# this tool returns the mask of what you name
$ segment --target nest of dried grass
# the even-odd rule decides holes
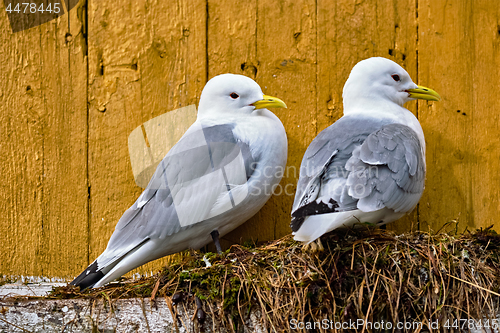
[[[98,289],[81,292],[77,289],[68,287],[57,288],[49,298],[101,298],[111,302],[117,298],[173,296],[184,298],[184,306],[196,308],[192,295],[196,295],[202,300],[204,311],[216,322],[232,331],[240,331],[251,313],[258,315],[266,331],[280,332],[294,329],[326,332],[336,328],[340,331],[383,331],[372,325],[380,322],[393,323],[404,322],[406,326],[399,330],[411,332],[433,330],[433,323],[439,322],[439,331],[459,331],[464,319],[484,322],[499,313],[500,269],[500,236],[489,229],[455,236],[444,233],[433,235],[421,232],[398,235],[383,229],[367,230],[353,230],[332,233],[321,238],[326,251],[316,254],[304,253],[300,244],[287,237],[259,247],[233,246],[221,256],[213,253],[187,252],[178,261],[171,264],[156,276],[131,282],[120,282]],[[361,322],[357,319],[364,319],[364,325],[354,327],[339,327],[337,323]],[[410,326],[405,323],[422,323],[422,327]],[[207,267],[207,259],[212,266]]]

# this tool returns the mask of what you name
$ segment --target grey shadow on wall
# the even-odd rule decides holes
[[[12,31],[14,33],[29,29],[40,25],[55,19],[67,13],[79,3],[79,0],[66,0],[62,1],[58,0],[4,0],[5,10],[8,16]]]

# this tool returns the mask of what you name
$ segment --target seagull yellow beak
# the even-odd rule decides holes
[[[409,97],[411,98],[427,100],[432,101],[439,101],[441,98],[439,94],[435,91],[429,88],[428,88],[421,86],[417,86],[417,88],[413,89],[408,89],[407,92],[409,93]]]
[[[262,100],[257,101],[252,104],[255,108],[255,109],[270,108],[287,108],[286,104],[280,99],[275,97],[264,95]]]

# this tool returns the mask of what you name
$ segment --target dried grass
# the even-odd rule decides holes
[[[485,320],[499,313],[500,271],[500,236],[488,229],[456,236],[445,233],[435,234],[420,232],[397,235],[386,230],[372,229],[330,233],[321,239],[326,250],[317,254],[303,253],[300,244],[287,237],[257,248],[234,245],[222,256],[210,253],[186,252],[183,257],[155,276],[131,282],[124,281],[93,290],[81,292],[76,288],[66,287],[56,288],[49,298],[101,298],[111,303],[118,298],[171,296],[176,293],[185,295],[183,306],[196,308],[192,295],[202,298],[204,311],[220,325],[235,331],[240,331],[252,312],[260,315],[262,327],[271,332],[290,331],[292,319],[299,323],[342,323],[364,319],[366,323],[385,322],[423,323],[423,332],[431,328],[430,324],[439,320],[441,331],[461,331],[455,327],[443,328],[444,323],[463,323],[463,319]],[[356,326],[356,332],[380,331],[367,327]],[[418,332],[422,328],[406,327],[401,332]],[[320,326],[311,330],[321,332],[334,331]],[[208,267],[203,259],[204,254],[213,266]]]

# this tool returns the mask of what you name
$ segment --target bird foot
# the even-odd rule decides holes
[[[321,242],[320,238],[319,238],[314,241],[310,243],[303,245],[302,250],[304,252],[308,252],[312,254],[314,254],[325,251],[324,250],[324,248]]]
[[[211,233],[212,238],[217,250],[218,254],[221,255],[223,254],[220,243],[219,238],[219,232],[217,230],[213,230]]]

